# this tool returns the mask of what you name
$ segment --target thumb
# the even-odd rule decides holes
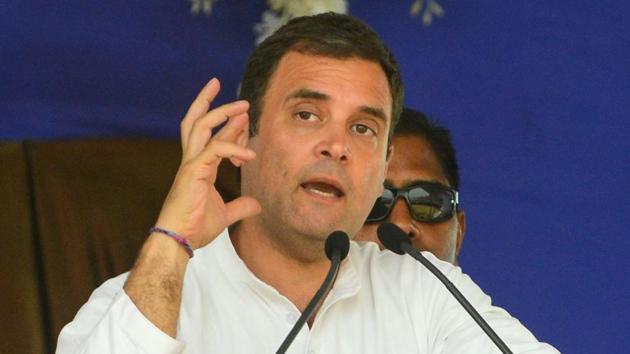
[[[248,217],[254,216],[260,213],[262,209],[260,204],[257,200],[252,197],[248,196],[242,196],[227,203],[226,206],[227,219],[228,225],[230,225],[237,221],[241,220]]]

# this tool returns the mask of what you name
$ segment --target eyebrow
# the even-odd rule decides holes
[[[295,99],[312,99],[321,101],[325,101],[330,100],[330,96],[324,93],[306,88],[302,88],[297,90],[292,93],[285,99],[285,103],[288,101]],[[386,123],[387,121],[387,117],[385,113],[382,109],[369,106],[363,105],[359,107],[359,111],[374,117]]]
[[[330,99],[330,96],[321,92],[303,88],[295,91],[288,96],[287,97],[284,102],[286,102],[293,99],[300,99],[300,98],[320,100],[324,101]]]
[[[378,119],[383,121],[385,123],[387,122],[387,118],[385,113],[382,109],[368,106],[361,106],[360,109],[361,112],[368,114]]]

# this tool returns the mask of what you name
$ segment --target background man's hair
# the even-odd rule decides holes
[[[403,84],[397,63],[390,52],[375,32],[361,21],[351,16],[333,13],[327,13],[318,15],[294,18],[262,42],[251,55],[245,67],[240,94],[241,98],[250,101],[249,117],[250,121],[250,136],[254,136],[258,133],[260,115],[262,111],[264,95],[269,84],[270,79],[275,71],[281,58],[290,51],[339,59],[360,58],[380,64],[388,80],[390,92],[392,99],[392,121],[388,137],[390,141],[392,133],[401,111],[403,99]]]
[[[460,179],[456,153],[449,130],[429,119],[421,112],[405,107],[402,112],[398,124],[393,136],[415,136],[423,138],[429,143],[437,157],[443,172],[449,183],[452,188],[459,190]]]

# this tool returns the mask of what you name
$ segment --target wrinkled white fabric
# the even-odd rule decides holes
[[[301,313],[288,299],[255,277],[237,255],[226,230],[209,245],[196,251],[188,266],[185,277],[177,339],[172,338],[161,331],[145,318],[122,289],[127,273],[107,281],[96,290],[71,323],[64,327],[58,339],[57,353],[275,353]],[[335,283],[319,311],[311,328],[304,326],[286,353],[501,353],[479,327],[433,275],[413,259],[381,251],[373,244],[351,242],[349,256],[343,263]],[[490,299],[459,268],[438,260],[429,253],[424,253],[461,291],[515,353],[559,353],[553,347],[537,341],[529,331],[502,309],[492,306]]]

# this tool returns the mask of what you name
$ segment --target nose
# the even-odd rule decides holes
[[[344,133],[346,132],[333,131],[330,129],[323,134],[326,134],[316,146],[316,155],[342,162],[345,162],[349,160],[351,156],[351,150],[347,139]]]
[[[388,221],[394,224],[400,228],[411,240],[419,235],[419,231],[410,213],[410,211],[404,199],[398,198],[395,202]]]

